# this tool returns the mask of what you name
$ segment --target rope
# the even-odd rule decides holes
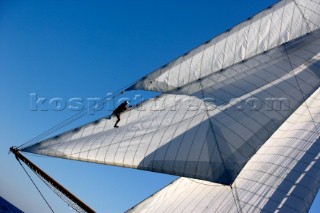
[[[54,212],[52,208],[49,204],[45,197],[44,196],[41,192],[40,190],[35,183],[27,171],[18,158],[17,159],[17,160],[27,175],[35,187],[39,193],[50,209],[53,213],[54,213]]]
[[[234,195],[233,190],[232,184],[231,186],[230,184],[231,192],[233,197],[237,208],[237,212],[240,213],[242,213],[242,208],[241,210],[240,202],[238,198],[238,196]]]

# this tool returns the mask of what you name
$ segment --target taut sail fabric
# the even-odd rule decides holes
[[[164,212],[168,213],[173,212],[208,212],[223,213],[228,212],[232,213],[247,212],[308,212],[320,185],[320,114],[320,88],[306,102],[301,105],[257,152],[242,170],[232,185],[232,187],[205,181],[187,178],[180,178],[126,212],[132,213],[137,212],[155,212],[160,213]]]
[[[320,65],[319,61],[320,43],[320,34],[318,30],[310,34],[292,41],[267,53],[254,57],[246,62],[229,68],[219,73],[214,74],[167,94],[149,100],[121,115],[120,128],[113,128],[116,119],[109,120],[103,119],[98,123],[92,123],[81,128],[41,142],[21,150],[27,152],[58,157],[140,169],[200,179],[225,184],[231,184],[247,162],[277,129],[309,95],[313,93],[320,85]]]
[[[139,89],[163,92],[161,95],[144,102],[123,113],[118,128],[114,128],[115,118],[100,120],[23,148],[21,151],[56,157],[139,169],[175,175],[184,176],[129,211],[136,212],[193,212],[253,212],[260,211],[273,212],[279,210],[294,212],[304,212],[308,210],[320,185],[319,163],[320,83],[320,0],[284,0],[195,49],[164,67],[146,76],[127,90]]]
[[[272,49],[284,43],[304,35],[318,28],[320,23],[319,8],[319,0],[284,0],[263,11],[204,44],[196,48],[165,66],[151,73],[128,89],[139,89],[163,92],[171,91],[177,88],[229,67],[264,52]]]
[[[173,81],[179,83],[171,87],[162,91],[171,91],[142,103],[121,115],[120,128],[113,128],[116,119],[102,119],[79,128],[22,149],[22,151],[57,157],[140,169],[205,180],[225,184],[231,184],[248,161],[278,128],[320,85],[320,31],[318,27],[320,21],[317,11],[320,11],[319,1],[281,1],[273,7],[262,12],[249,20],[209,42],[212,56],[210,64],[206,59],[207,49],[203,46],[193,51],[203,55],[201,60],[190,59],[190,69],[181,69],[177,71],[162,72],[161,76],[177,74],[178,78]],[[186,60],[178,59],[179,67],[185,67]],[[217,41],[223,41],[224,50]],[[163,81],[156,90],[161,91]],[[269,32],[262,32],[269,26]],[[219,58],[223,54],[223,61]],[[198,57],[192,52],[193,57]],[[158,75],[154,72],[151,76]]]

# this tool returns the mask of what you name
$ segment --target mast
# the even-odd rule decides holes
[[[33,163],[28,159],[21,154],[17,148],[13,147],[11,147],[10,150],[15,156],[19,162],[19,160],[20,160],[26,164],[29,168],[37,174],[51,185],[57,190],[62,193],[69,199],[77,205],[86,212],[90,213],[94,213],[96,212],[92,209],[82,201],[69,191],[59,183],[47,174],[41,169]]]

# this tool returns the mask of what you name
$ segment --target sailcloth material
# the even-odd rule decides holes
[[[231,187],[206,181],[187,178],[180,178],[134,207],[127,211],[131,213],[136,212],[217,212],[215,213],[235,212],[308,212],[311,205],[320,185],[320,138],[319,134],[320,130],[320,88],[292,114],[268,140],[249,161],[235,180]]]
[[[140,169],[205,180],[223,184],[232,184],[242,169],[258,150],[287,119],[320,85],[320,31],[319,0],[280,1],[279,3],[203,45],[164,68],[149,75],[129,89],[149,89],[166,93],[145,102],[122,114],[118,129],[113,128],[116,119],[108,120],[104,119],[52,138],[22,149],[22,151],[57,157]]]

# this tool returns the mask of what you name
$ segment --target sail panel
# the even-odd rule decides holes
[[[320,26],[319,0],[284,0],[265,10],[246,21],[236,26],[230,30],[218,36],[207,43],[203,44],[169,64],[164,68],[157,70],[146,76],[127,90],[139,89],[166,92],[171,91],[209,75],[248,59],[271,49],[315,30]],[[200,72],[194,67],[201,67]]]
[[[320,105],[320,88],[292,114],[248,162],[234,182],[231,187],[206,181],[187,178],[180,178],[170,184],[166,187],[127,211],[131,213],[136,212],[250,212],[308,212],[320,186]]]

